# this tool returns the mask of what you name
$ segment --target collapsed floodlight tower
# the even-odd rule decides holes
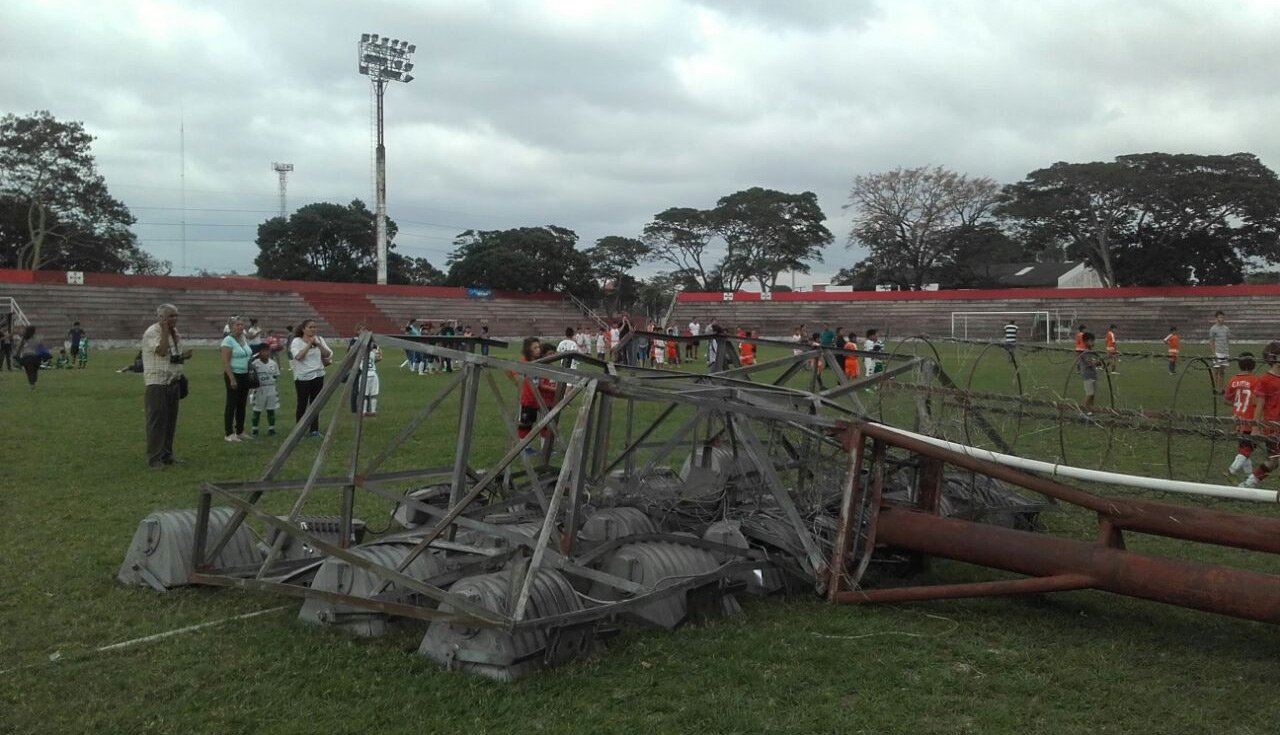
[[[277,172],[279,180],[279,195],[280,203],[279,216],[283,218],[286,214],[287,209],[286,205],[287,201],[287,175],[294,170],[294,164],[288,163],[272,162],[272,169]]]
[[[392,81],[408,83],[413,80],[411,57],[417,47],[405,41],[367,33],[362,35],[358,44],[358,61],[360,74],[370,77],[376,100],[376,183],[376,237],[377,283],[387,284],[388,263],[386,227],[385,151],[383,117],[383,99],[387,83]]]

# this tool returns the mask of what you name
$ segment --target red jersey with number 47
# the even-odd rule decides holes
[[[1251,373],[1239,373],[1228,381],[1224,395],[1226,402],[1232,406],[1232,413],[1235,418],[1241,421],[1250,422],[1254,419],[1256,408],[1255,398],[1256,394],[1256,383],[1260,378]],[[1250,432],[1252,427],[1248,424],[1237,425],[1237,431]]]
[[[1263,421],[1280,421],[1280,376],[1268,372],[1256,379],[1254,386],[1254,400],[1263,404]],[[1270,435],[1280,434],[1280,428],[1266,427],[1263,433]]]

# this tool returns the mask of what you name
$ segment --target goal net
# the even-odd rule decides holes
[[[1012,321],[1018,328],[1018,340],[1024,342],[1043,342],[1048,343],[1056,339],[1057,323],[1050,311],[950,311],[951,325],[951,337],[957,339],[999,342],[1004,341],[1004,327]]]

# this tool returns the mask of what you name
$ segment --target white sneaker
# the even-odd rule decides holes
[[[241,441],[247,441],[253,439],[253,437],[246,433],[237,434],[237,438]]]
[[[1237,486],[1241,488],[1256,488],[1259,483],[1257,477],[1251,473],[1245,480]]]
[[[239,443],[241,440],[238,435],[232,434],[224,436],[225,442],[232,442]]]

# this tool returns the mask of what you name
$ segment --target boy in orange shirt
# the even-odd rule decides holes
[[[1086,325],[1080,324],[1075,337],[1075,351],[1080,354],[1086,350],[1085,338],[1086,330]]]
[[[1118,350],[1115,331],[1116,324],[1110,324],[1105,335],[1105,345],[1109,372],[1113,374],[1118,374]]]
[[[1257,365],[1251,352],[1242,352],[1238,360],[1241,372],[1234,376],[1228,381],[1224,395],[1226,402],[1232,406],[1232,414],[1239,422],[1236,428],[1239,440],[1237,453],[1227,471],[1229,476],[1237,475],[1244,470],[1252,468],[1250,458],[1253,446],[1251,421],[1256,413],[1255,400],[1255,386],[1259,378],[1252,373]]]
[[[1170,334],[1165,337],[1162,341],[1168,346],[1168,371],[1170,375],[1176,374],[1176,370],[1179,353],[1180,339],[1176,325],[1170,327]]]
[[[1280,340],[1270,342],[1265,349],[1263,357],[1269,369],[1254,383],[1255,421],[1275,422],[1280,420]],[[1256,467],[1240,486],[1246,488],[1255,487],[1280,465],[1280,429],[1272,426],[1264,426],[1262,432],[1265,439],[1267,456],[1263,464]]]

